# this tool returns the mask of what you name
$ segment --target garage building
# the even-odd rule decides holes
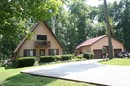
[[[81,54],[85,52],[89,52],[94,54],[94,58],[97,59],[102,58],[102,48],[104,45],[107,49],[108,51],[108,37],[105,35],[101,36],[93,38],[92,38],[81,43],[75,48],[75,54],[77,55]],[[112,39],[113,51],[114,55],[118,54],[119,52],[124,51],[124,48],[122,43],[118,41],[113,38]]]

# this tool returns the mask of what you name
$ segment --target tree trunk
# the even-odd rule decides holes
[[[108,35],[107,33],[108,38],[109,50],[108,55],[111,60],[113,57],[113,48],[112,43],[111,30],[111,26],[109,22],[109,17],[108,13],[107,4],[106,0],[104,0],[104,4],[105,18],[107,27]]]

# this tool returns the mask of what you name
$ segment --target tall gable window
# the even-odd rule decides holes
[[[37,40],[47,40],[47,35],[37,35]]]
[[[36,54],[36,50],[34,49],[25,49],[24,52],[24,56],[35,56]]]

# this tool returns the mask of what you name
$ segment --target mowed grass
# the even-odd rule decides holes
[[[77,82],[64,80],[52,78],[43,77],[30,75],[28,74],[24,74],[22,73],[21,75],[20,71],[31,67],[22,68],[10,69],[5,69],[4,67],[0,67],[0,86],[95,86],[90,84],[79,82]]]
[[[100,61],[99,63],[110,65],[114,65],[125,66],[130,66],[130,58],[114,58],[116,59],[112,59],[107,61]]]

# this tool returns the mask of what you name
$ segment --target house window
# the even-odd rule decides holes
[[[34,49],[25,49],[24,52],[24,56],[35,56],[36,54],[36,50]]]
[[[48,55],[59,55],[59,49],[49,49],[48,51]]]
[[[37,40],[47,40],[47,35],[37,35]]]

